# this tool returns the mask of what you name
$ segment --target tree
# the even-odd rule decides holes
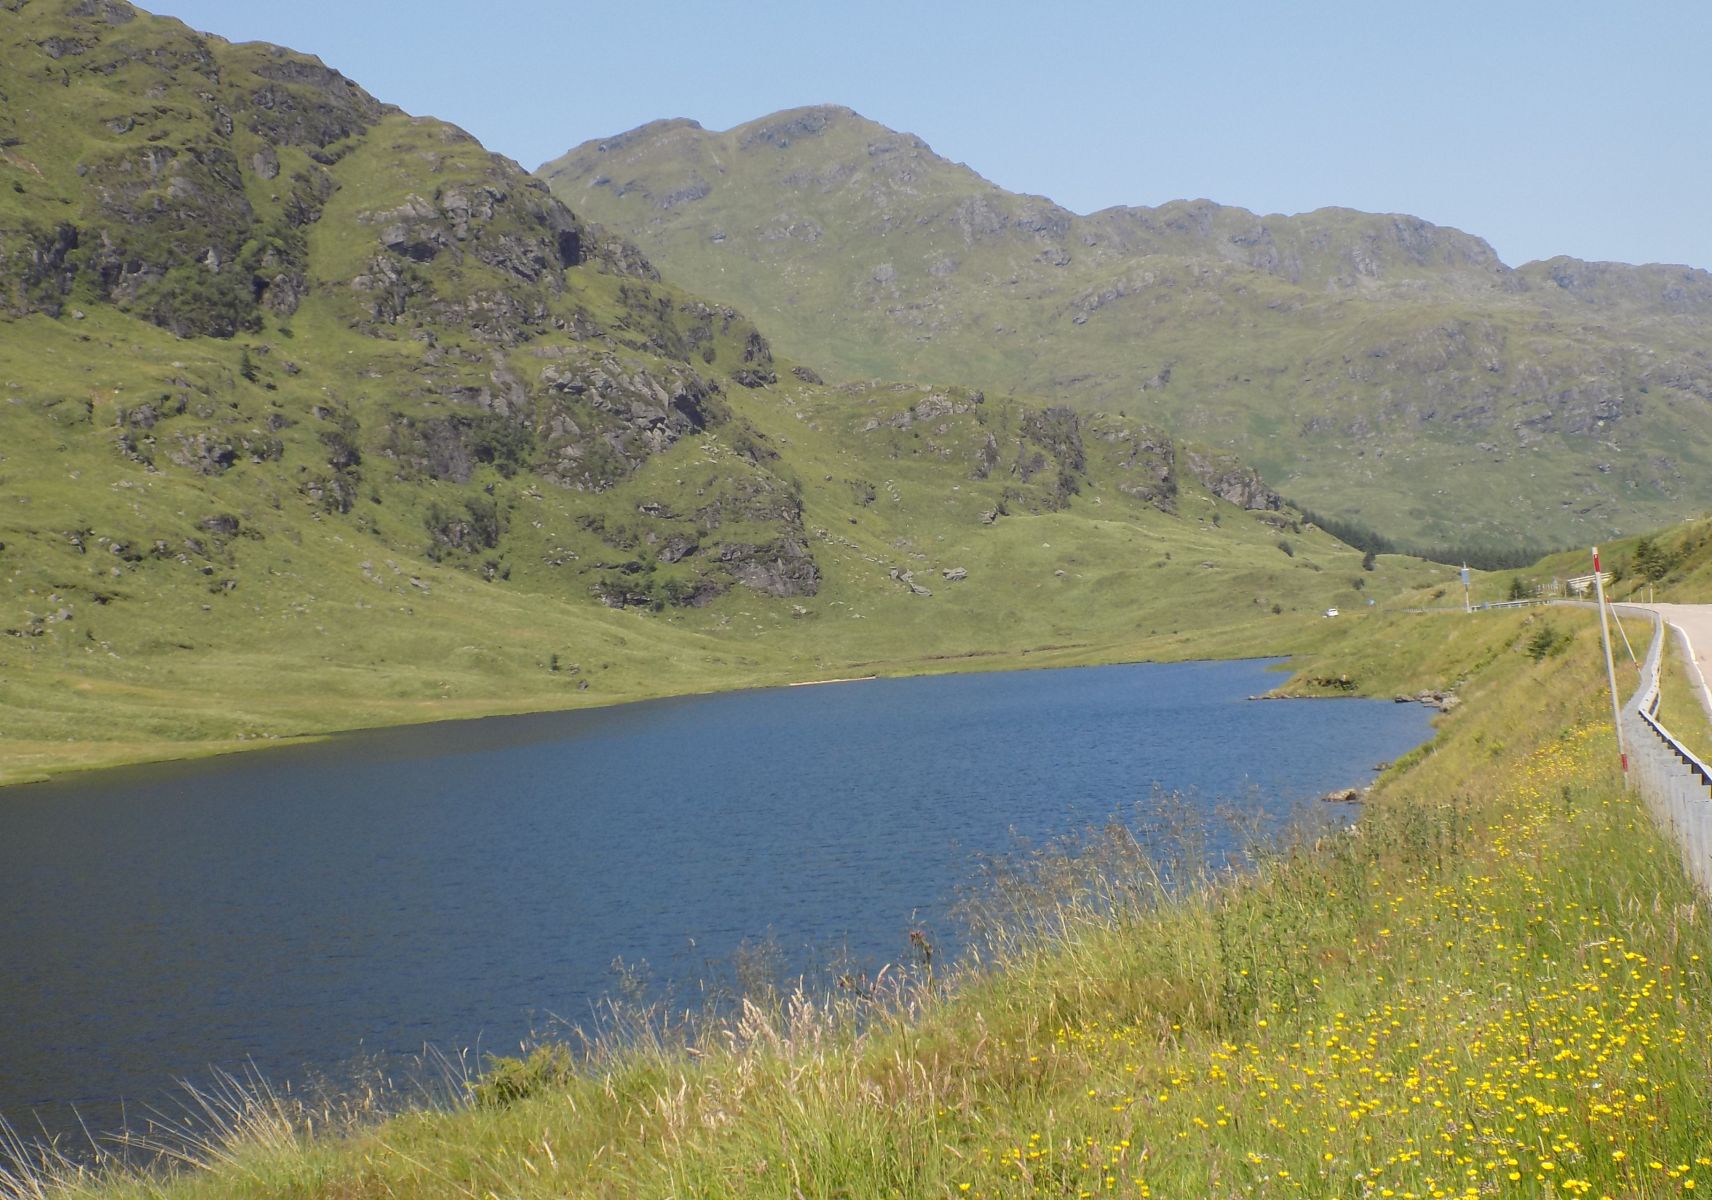
[[[1375,569],[1376,561],[1376,554],[1374,550],[1368,549],[1364,555],[1361,564],[1362,570],[1371,572]]]
[[[1551,624],[1543,624],[1526,643],[1525,652],[1533,662],[1538,663],[1548,656],[1556,654],[1569,644],[1573,636],[1567,632],[1561,635]]]
[[[1675,556],[1660,546],[1650,538],[1644,537],[1637,544],[1633,558],[1633,567],[1637,574],[1651,582],[1655,583],[1662,579],[1675,564]]]

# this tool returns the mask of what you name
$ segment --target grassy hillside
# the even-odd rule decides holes
[[[1712,366],[1704,345],[1712,310],[1712,275],[1688,268],[1552,261],[1509,270],[1482,240],[1411,217],[1329,209],[1293,217],[1263,216],[1201,200],[1078,216],[1042,198],[1009,194],[913,138],[832,107],[785,111],[719,134],[676,119],[575,148],[539,171],[566,203],[632,238],[682,284],[752,311],[787,352],[836,378],[929,377],[1062,397],[1085,410],[1119,411],[1245,455],[1273,486],[1315,511],[1367,526],[1411,546],[1555,547],[1681,519],[1709,503]]]
[[[1129,416],[1077,413],[1025,394],[909,384],[833,385],[779,357],[745,315],[674,288],[632,247],[586,224],[519,169],[446,124],[392,110],[310,57],[275,47],[225,44],[113,0],[36,0],[0,10],[0,61],[8,97],[0,172],[0,783],[78,767],[215,751],[330,730],[851,674],[1275,651],[1314,637],[1324,608],[1357,609],[1430,580],[1439,569],[1389,555],[1371,561],[1307,523],[1238,461]]]
[[[1626,537],[1606,540],[1599,545],[1602,567],[1613,575],[1607,595],[1622,600],[1697,603],[1712,601],[1712,518],[1702,517]],[[1530,567],[1488,576],[1488,586],[1509,589],[1513,580],[1528,590],[1550,592],[1555,580],[1561,590],[1563,580],[1590,574],[1592,567],[1590,547],[1549,555]]]
[[[1144,846],[1113,830],[1070,856],[1052,847],[993,879],[984,959],[948,979],[918,969],[826,999],[770,990],[713,1026],[606,1044],[582,1060],[550,1048],[490,1071],[462,1107],[380,1118],[377,1096],[309,1113],[289,1098],[264,1096],[191,1155],[199,1164],[168,1183],[99,1172],[55,1183],[53,1167],[11,1187],[32,1196],[921,1196],[1298,1194],[1314,1196],[1681,1195],[1697,1190],[1712,1164],[1706,1062],[1712,1051],[1712,929],[1669,848],[1616,780],[1591,614],[1559,614],[1577,625],[1565,651],[1537,660],[1525,651],[1532,613],[1375,618],[1308,670],[1325,674],[1354,659],[1439,664],[1446,643],[1463,659],[1462,706],[1442,719],[1439,740],[1390,770],[1350,830],[1256,855],[1251,872],[1212,876],[1187,892],[1161,875],[1195,830]]]
[[[0,377],[15,385],[4,404],[0,573],[7,636],[0,637],[1,772],[10,781],[68,767],[226,749],[248,741],[409,720],[557,707],[790,679],[1279,649],[1318,634],[1319,611],[1422,583],[1443,569],[1384,555],[1366,572],[1359,554],[1284,512],[1242,510],[1187,479],[1163,511],[1121,465],[1132,446],[1118,423],[1091,423],[1075,494],[1059,501],[1057,468],[1024,484],[1006,468],[970,477],[990,434],[1015,458],[1023,406],[992,398],[922,427],[891,424],[952,393],[909,387],[847,393],[805,385],[732,395],[739,436],[777,447],[780,458],[763,474],[728,437],[713,432],[680,441],[619,486],[591,495],[483,464],[467,484],[401,479],[376,444],[399,402],[372,395],[319,419],[312,410],[356,335],[334,328],[250,344],[262,382],[239,374],[243,346],[186,343],[115,313],[73,323],[27,318],[30,340],[0,344]],[[777,595],[744,586],[677,604],[702,577],[670,561],[675,511],[706,511],[710,496],[734,505],[781,493],[798,496],[802,537],[818,573],[815,595]],[[190,405],[149,429],[157,463],[138,462],[127,449],[128,417],[174,379],[192,380]],[[475,553],[437,540],[446,508],[486,503],[505,530]],[[358,497],[348,513],[326,503],[328,435],[358,446]],[[171,461],[175,448],[230,444],[245,456],[215,475]],[[259,461],[241,449],[245,438],[278,440]],[[711,556],[722,552],[707,529],[689,527]],[[65,362],[80,363],[77,390],[64,387]],[[619,608],[596,599],[622,586]],[[289,349],[297,375],[276,365]]]

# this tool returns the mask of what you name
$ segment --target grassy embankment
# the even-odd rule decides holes
[[[1712,762],[1712,731],[1705,708],[1698,693],[1698,682],[1692,668],[1683,655],[1679,640],[1673,635],[1667,640],[1665,653],[1661,662],[1659,721],[1703,762]]]
[[[1114,833],[1077,865],[1049,852],[993,893],[994,908],[1027,911],[1043,934],[994,937],[982,963],[945,980],[917,973],[881,998],[767,996],[694,1049],[655,1039],[609,1049],[564,1074],[547,1052],[509,1077],[523,1095],[458,1109],[314,1126],[283,1104],[260,1105],[234,1139],[202,1148],[210,1166],[164,1183],[131,1176],[77,1181],[100,1197],[306,1197],[1262,1195],[1417,1197],[1496,1195],[1681,1196],[1712,1185],[1712,927],[1667,847],[1616,778],[1592,614],[1552,613],[1567,636],[1536,661],[1526,648],[1544,618],[1528,613],[1374,619],[1304,672],[1322,678],[1371,672],[1374,691],[1465,681],[1437,740],[1388,771],[1354,829],[1260,856],[1256,870],[1179,894],[1161,882],[1157,862]]]

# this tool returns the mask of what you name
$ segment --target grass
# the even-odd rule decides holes
[[[1681,640],[1672,634],[1668,637],[1660,671],[1660,701],[1657,718],[1692,753],[1704,763],[1712,762],[1712,720],[1700,695],[1698,673],[1692,669],[1683,652]]]
[[[204,1165],[163,1176],[121,1171],[12,1181],[15,1195],[133,1197],[944,1196],[1294,1194],[1317,1196],[1680,1196],[1711,1185],[1712,927],[1672,854],[1616,779],[1589,616],[1563,653],[1533,661],[1514,614],[1465,620],[1471,664],[1433,748],[1387,774],[1353,829],[1257,851],[1250,871],[1208,874],[1191,888],[1169,873],[1169,854],[1112,829],[1074,855],[1041,854],[989,896],[986,952],[953,973],[916,968],[820,997],[778,988],[684,1038],[645,1023],[572,1059],[550,1051],[493,1072],[484,1101],[381,1118],[363,1112],[312,1133],[307,1116],[259,1096],[268,1127],[198,1150]],[[1404,621],[1433,643],[1442,617]],[[1410,640],[1394,625],[1378,641]]]

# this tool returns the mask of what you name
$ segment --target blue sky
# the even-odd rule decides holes
[[[946,0],[833,5],[672,0],[578,3],[549,0],[414,0],[143,0],[145,6],[234,40],[270,40],[318,55],[388,102],[453,121],[530,169],[574,146],[660,117],[687,116],[720,130],[790,106],[836,102],[924,140],[1008,189],[1045,195],[1076,211],[1202,197],[1271,214],[1330,205],[1412,214],[1485,237],[1510,265],[1554,255],[1712,267],[1712,5],[1700,0],[1389,3],[1190,2],[1053,4]]]

